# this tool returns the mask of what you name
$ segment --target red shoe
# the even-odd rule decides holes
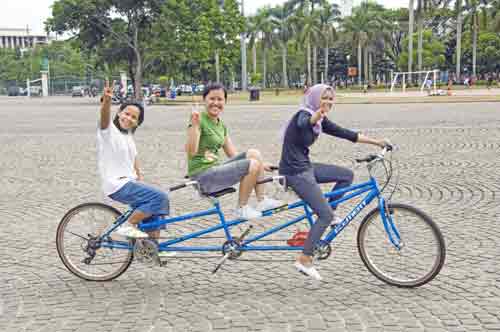
[[[305,240],[307,239],[308,235],[308,231],[298,231],[289,239],[287,240],[287,244],[290,246],[297,247],[304,246]]]

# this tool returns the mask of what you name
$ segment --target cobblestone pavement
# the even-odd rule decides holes
[[[169,259],[166,267],[150,267],[134,262],[124,275],[111,282],[87,282],[69,273],[58,257],[55,246],[55,234],[58,223],[68,209],[83,202],[101,200],[96,172],[95,132],[98,106],[87,99],[54,98],[42,99],[0,98],[1,130],[0,219],[2,223],[0,258],[0,331],[342,331],[500,331],[500,255],[499,216],[500,114],[496,103],[420,105],[340,105],[331,116],[339,123],[374,136],[391,138],[399,147],[400,189],[393,200],[414,204],[432,216],[444,233],[447,245],[447,260],[441,273],[430,283],[417,289],[401,289],[384,284],[369,273],[361,262],[356,249],[356,232],[360,217],[351,224],[334,244],[332,257],[318,264],[325,281],[317,284],[298,274],[292,266],[294,254],[245,253],[240,260],[230,261],[214,276],[210,273],[220,255],[197,257],[177,256]],[[136,138],[146,180],[164,188],[181,182],[186,168],[183,147],[189,109],[149,107],[144,126],[137,131]],[[289,106],[227,106],[224,118],[238,149],[259,148],[269,161],[278,161],[280,128],[295,109]],[[312,153],[313,159],[352,167],[351,159],[375,150],[370,147],[322,137]],[[206,206],[189,189],[171,193],[172,213],[177,214]],[[205,219],[163,232],[165,238],[215,221]],[[228,211],[235,207],[235,194],[222,199]],[[366,169],[356,168],[357,181],[366,178]],[[276,221],[264,219],[255,223],[261,228]]]

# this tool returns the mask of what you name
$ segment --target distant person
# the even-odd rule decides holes
[[[493,82],[493,77],[491,73],[488,73],[487,82],[487,86],[488,90],[490,90]]]
[[[431,95],[432,90],[432,86],[433,82],[432,79],[428,78],[425,83],[425,86],[429,96],[430,95]]]

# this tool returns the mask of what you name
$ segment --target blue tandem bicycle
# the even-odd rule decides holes
[[[144,231],[156,230],[169,225],[207,216],[217,216],[219,220],[217,224],[158,243],[149,239],[141,240],[118,238],[114,231],[127,221],[133,210],[122,213],[113,207],[102,203],[84,203],[69,210],[59,223],[56,238],[57,251],[63,263],[70,272],[83,279],[91,281],[108,281],[116,278],[125,272],[135,258],[143,262],[162,264],[158,256],[158,252],[221,252],[221,257],[213,269],[214,274],[227,259],[236,259],[247,251],[301,251],[304,247],[295,245],[259,245],[255,243],[305,220],[310,227],[314,222],[314,215],[310,207],[301,200],[263,212],[263,218],[275,215],[288,210],[302,208],[305,212],[290,220],[282,221],[277,225],[271,225],[261,233],[251,235],[252,221],[242,219],[226,220],[219,200],[221,196],[235,192],[235,188],[228,188],[205,196],[214,206],[208,209],[176,216],[155,216],[142,222],[137,226]],[[390,202],[398,184],[393,185],[389,195],[382,195],[393,177],[392,147],[383,148],[378,154],[371,154],[364,158],[356,159],[356,163],[366,163],[369,175],[367,181],[339,190],[323,193],[327,199],[344,192],[343,197],[329,203],[334,206],[366,194],[343,219],[340,223],[333,226],[315,246],[314,259],[323,260],[330,256],[332,242],[352,220],[374,200],[378,203],[362,220],[357,233],[357,245],[359,254],[366,268],[377,278],[391,285],[409,288],[424,285],[436,277],[444,264],[446,253],[444,238],[437,224],[426,214],[413,206]],[[189,240],[198,239],[222,229],[224,236],[217,245],[185,245]],[[283,176],[272,176],[259,183],[274,182],[288,190]],[[384,171],[385,183],[377,182],[373,172],[377,165]],[[197,181],[188,181],[169,189],[173,191],[188,187],[197,188]],[[234,234],[234,226],[249,223],[249,227],[238,235]]]

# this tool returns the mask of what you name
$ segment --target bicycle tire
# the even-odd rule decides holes
[[[92,281],[109,281],[118,277],[126,271],[130,265],[133,259],[133,250],[102,248],[96,249],[96,254],[92,261],[102,258],[107,258],[103,250],[107,250],[113,253],[123,254],[122,260],[117,263],[112,262],[95,264],[87,264],[82,261],[79,262],[85,264],[80,266],[72,256],[71,250],[75,250],[75,248],[69,248],[65,242],[66,238],[65,235],[70,234],[79,241],[80,249],[76,248],[77,258],[84,258],[87,254],[83,248],[87,242],[90,235],[96,236],[100,235],[87,232],[79,234],[66,230],[71,223],[75,224],[83,218],[76,218],[85,212],[88,213],[93,212],[95,218],[97,212],[103,213],[106,218],[102,224],[101,232],[105,229],[122,214],[116,209],[108,205],[100,203],[84,203],[73,208],[66,213],[61,220],[58,226],[56,234],[56,245],[58,254],[63,263],[70,272],[79,277],[85,280]],[[119,267],[108,272],[103,271],[105,265],[114,265],[115,263]],[[85,271],[84,267],[96,266],[99,265],[100,269],[96,267],[96,272],[93,273]],[[91,222],[84,223],[80,222],[77,226],[91,228]],[[132,241],[127,239],[128,244],[132,244]],[[97,225],[97,222],[93,224]]]
[[[412,288],[421,286],[433,280],[439,273],[443,266],[446,256],[446,251],[444,238],[436,223],[430,217],[420,210],[409,205],[397,204],[388,204],[388,210],[404,244],[402,248],[398,250],[391,242],[383,225],[379,209],[375,208],[367,214],[361,223],[357,236],[358,251],[365,266],[374,276],[388,284],[405,288]],[[422,254],[421,250],[435,244],[434,252],[435,256],[429,261],[428,257]],[[403,254],[415,254],[411,262],[417,266],[403,267]],[[376,254],[382,255],[386,249],[389,253],[390,258],[396,258],[397,263],[389,262],[387,258],[381,258],[380,263],[376,262],[379,258]],[[423,274],[409,278],[410,273],[421,272],[424,269]],[[395,274],[401,272],[407,276],[398,279]],[[375,242],[370,237],[374,233],[379,233]],[[407,215],[406,219],[398,219],[403,212]],[[416,237],[416,242],[412,237]]]

